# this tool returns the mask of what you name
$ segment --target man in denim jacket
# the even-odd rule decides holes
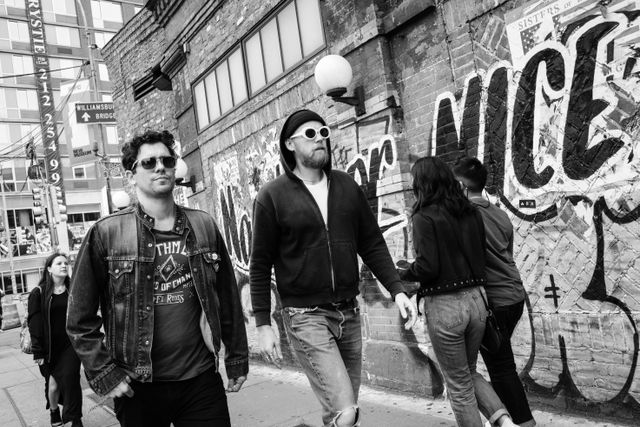
[[[126,176],[135,187],[137,203],[97,222],[89,231],[78,253],[69,300],[67,329],[74,347],[82,362],[91,387],[99,394],[114,398],[116,415],[122,426],[230,425],[226,396],[218,368],[218,353],[222,341],[225,346],[225,361],[228,380],[227,391],[237,392],[248,374],[248,348],[244,320],[232,264],[220,233],[211,216],[203,212],[176,205],[173,198],[176,160],[173,136],[168,132],[147,131],[124,145],[122,161]]]

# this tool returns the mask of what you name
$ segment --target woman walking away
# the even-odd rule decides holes
[[[47,258],[39,285],[31,291],[28,302],[28,323],[32,341],[32,351],[41,373],[45,379],[45,395],[50,413],[51,426],[61,426],[65,423],[71,422],[72,427],[82,427],[82,393],[80,383],[80,362],[72,347],[65,328],[69,285],[70,281],[68,273],[68,257],[60,253],[54,253]],[[60,413],[59,404],[63,405],[62,417]]]
[[[485,237],[481,216],[464,195],[450,168],[441,160],[435,157],[425,157],[418,160],[411,169],[413,188],[416,199],[412,216],[413,240],[416,259],[407,270],[400,271],[401,279],[420,282],[419,297],[423,298],[428,332],[446,384],[451,405],[458,425],[462,427],[483,427],[479,411],[495,426],[514,426],[509,414],[489,383],[476,370],[478,352],[484,334],[487,312],[484,301],[485,296],[483,286],[486,282],[485,269]]]

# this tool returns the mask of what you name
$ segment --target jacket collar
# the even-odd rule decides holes
[[[176,212],[174,226],[172,231],[178,234],[182,235],[187,227],[186,214],[183,208],[180,205],[176,204],[175,205]],[[145,212],[141,204],[137,203],[135,208],[135,212],[137,217],[146,226],[150,229],[153,229],[155,223],[155,219],[150,215]]]

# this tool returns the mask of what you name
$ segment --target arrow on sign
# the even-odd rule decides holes
[[[85,123],[86,122],[87,122],[91,116],[86,112],[81,116]]]

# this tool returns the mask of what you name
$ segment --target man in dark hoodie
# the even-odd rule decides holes
[[[271,271],[274,266],[277,289],[282,302],[284,323],[298,358],[322,407],[324,424],[332,426],[353,426],[359,423],[359,411],[357,403],[361,372],[362,343],[359,310],[356,296],[359,291],[359,272],[357,258],[358,254],[394,298],[408,330],[416,320],[416,308],[406,295],[376,220],[364,194],[356,182],[346,173],[331,169],[330,130],[321,116],[309,110],[299,110],[287,117],[280,134],[281,160],[285,173],[268,183],[259,192],[254,203],[250,280],[252,303],[259,335],[259,348],[264,357],[275,363],[281,356],[277,340],[271,326]]]

